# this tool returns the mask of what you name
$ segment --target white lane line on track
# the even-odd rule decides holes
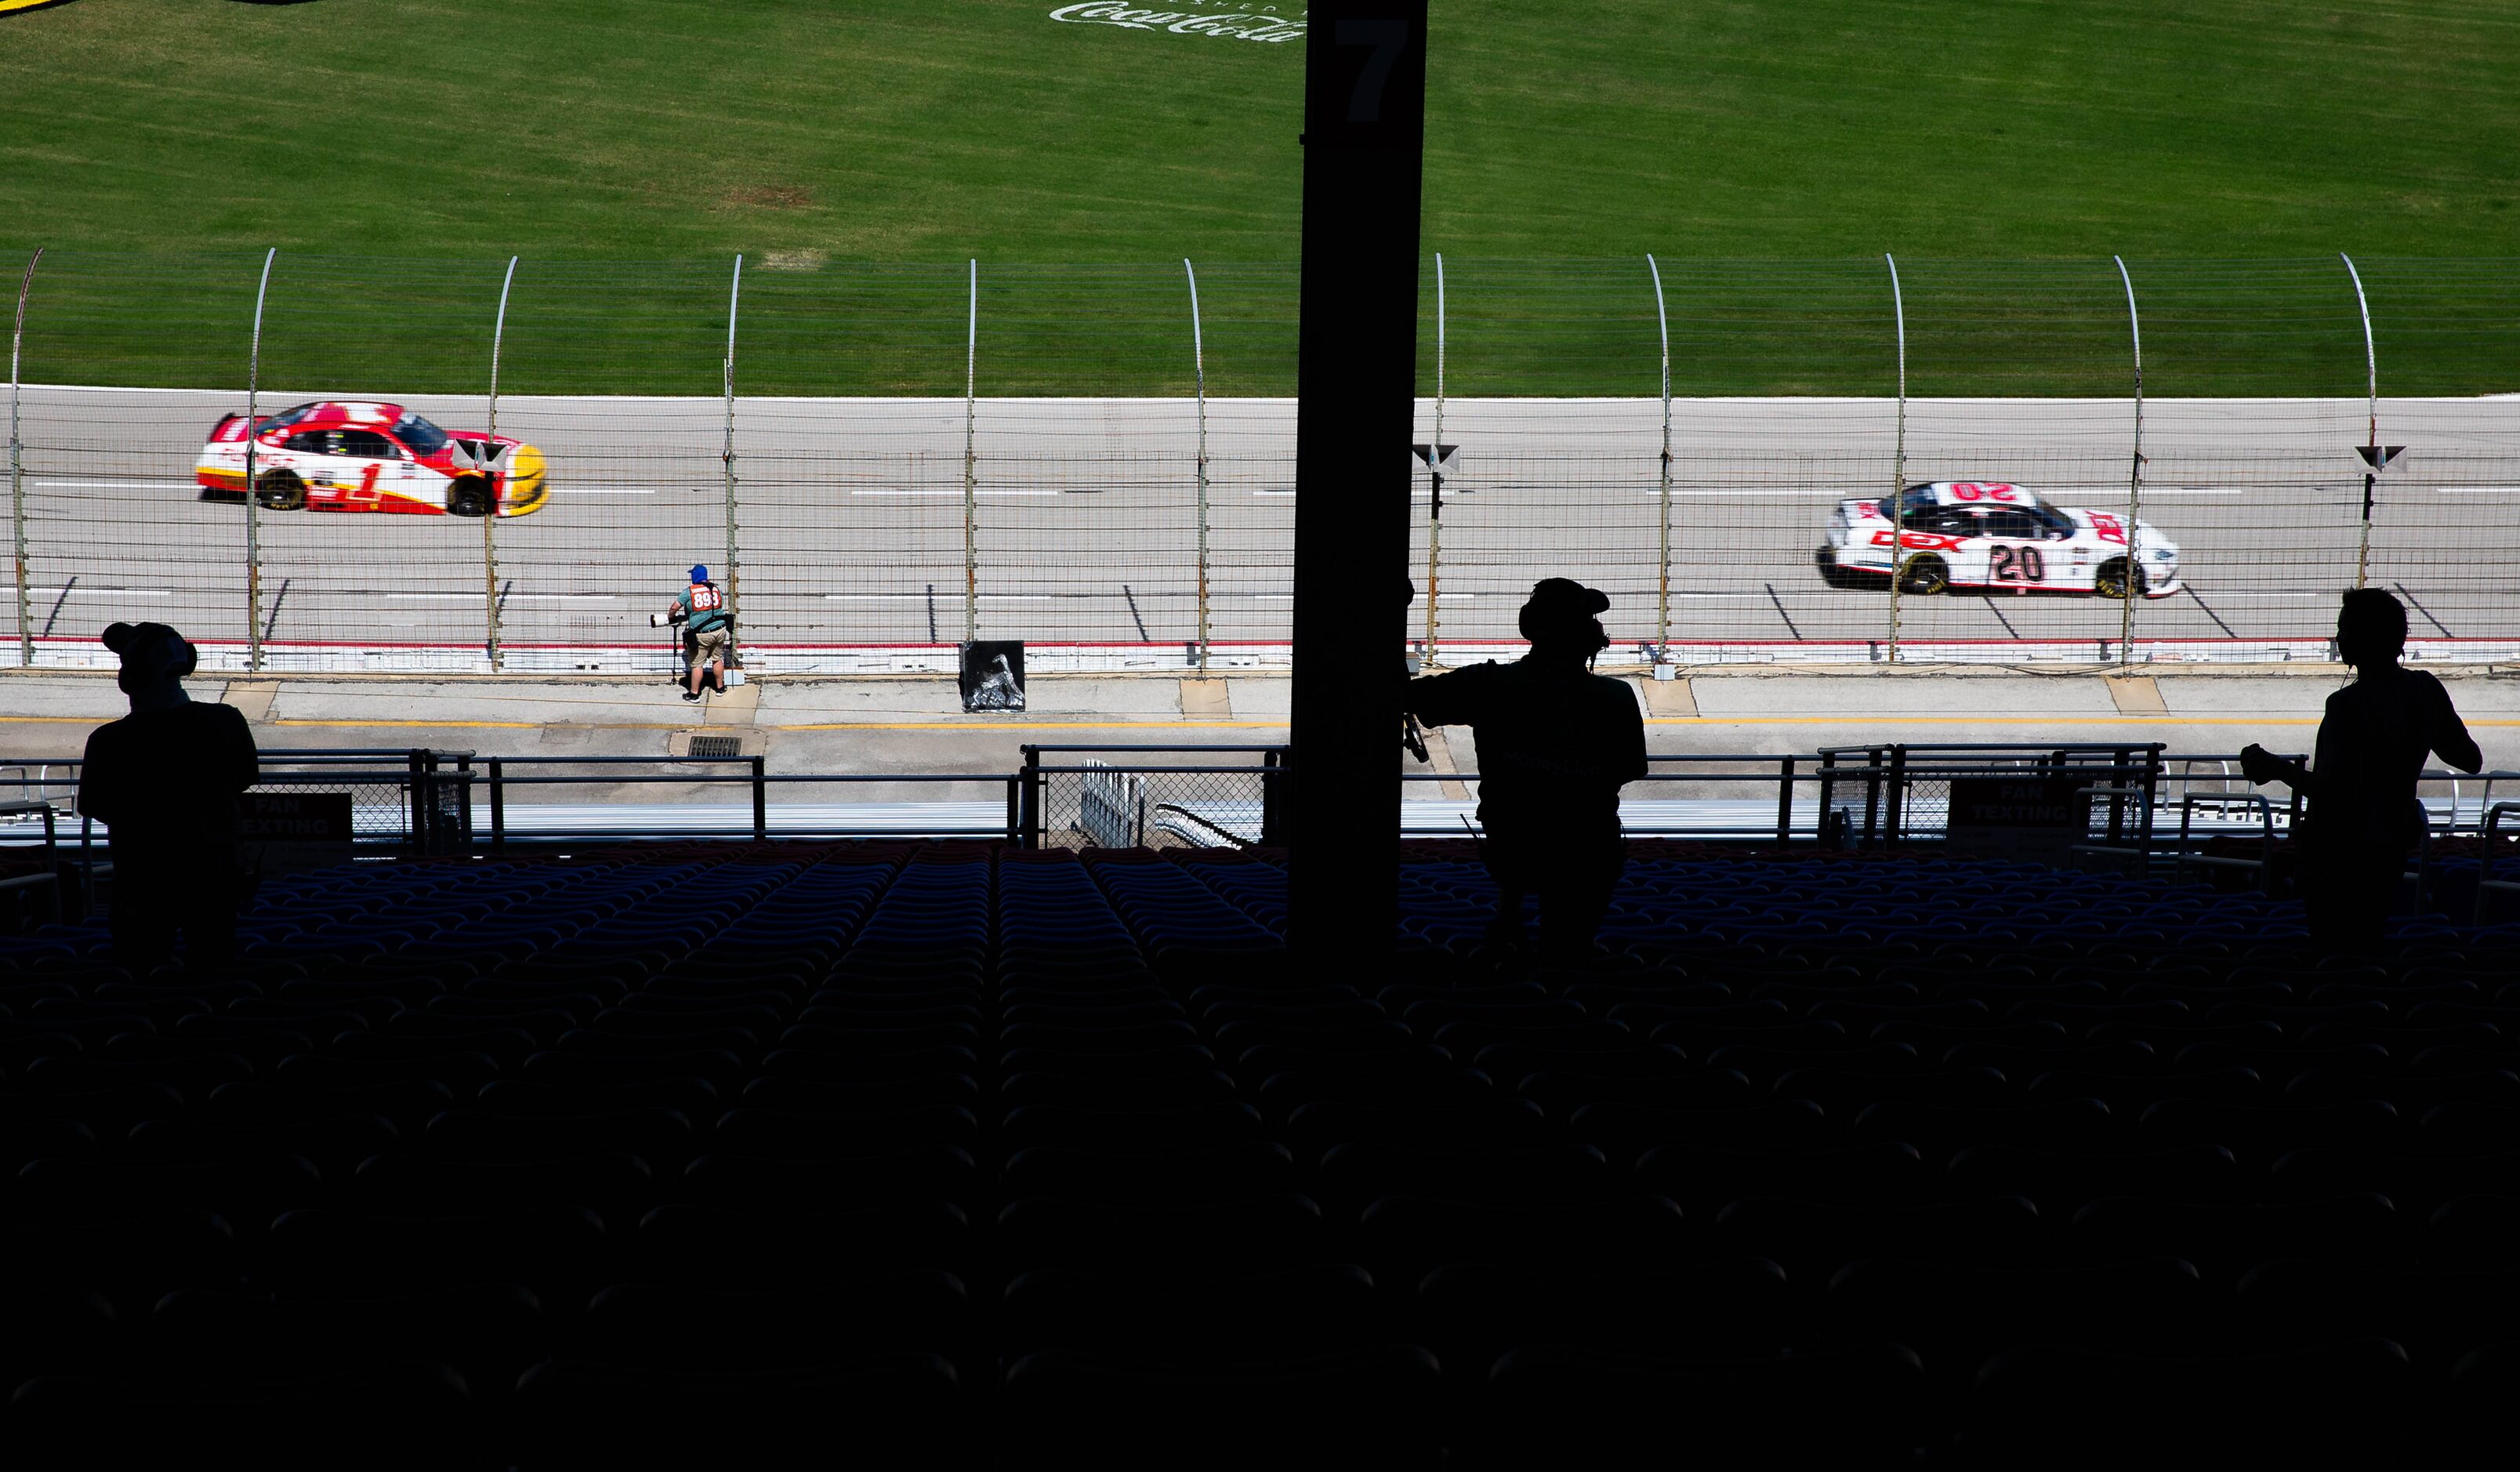
[[[189,489],[195,488],[195,482],[189,479],[159,480],[37,479],[26,482],[34,488],[82,488]]]
[[[2520,486],[2504,486],[2500,487],[2437,487],[2437,493],[2447,495],[2520,495]]]
[[[565,488],[565,493],[571,495],[619,496],[641,496],[656,494],[656,487],[614,487],[593,486],[570,486]],[[706,489],[696,487],[693,493],[698,493]]]
[[[834,594],[823,596],[825,601],[848,602],[925,602],[929,601],[929,594],[878,594],[857,595]],[[981,594],[978,601],[982,602],[1028,602],[1053,601],[1050,595],[1014,595]],[[949,594],[938,598],[939,602],[960,602],[960,598]]]
[[[862,488],[850,491],[852,496],[921,498],[960,498],[966,493],[960,489],[924,489]],[[1057,496],[1061,493],[1054,489],[1030,488],[978,489],[973,494],[979,497],[1032,496],[1037,497]]]
[[[502,602],[618,602],[617,595],[507,594],[502,596]],[[478,602],[483,596],[479,593],[388,593],[382,596],[389,601],[451,601]]]
[[[174,596],[171,591],[96,588],[54,588],[30,587],[24,591],[29,597],[68,598],[146,598],[160,599]],[[15,596],[18,590],[13,587],[0,588],[0,594]]]

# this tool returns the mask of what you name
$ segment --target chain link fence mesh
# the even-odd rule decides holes
[[[865,265],[802,250],[716,262],[400,260],[281,251],[272,262],[252,398],[261,414],[321,397],[396,401],[460,434],[498,429],[548,457],[551,497],[528,516],[338,515],[198,501],[192,468],[219,416],[246,410],[262,255],[44,254],[27,296],[11,512],[25,548],[23,641],[37,662],[94,662],[94,634],[116,617],[177,622],[223,666],[345,669],[645,669],[666,646],[646,624],[697,562],[735,592],[745,656],[767,669],[927,668],[963,638],[1031,640],[1040,660],[1228,664],[1282,658],[1289,629],[1297,271],[1291,264]],[[2407,601],[2421,658],[2505,658],[2520,650],[2520,614],[2505,570],[2520,554],[2520,260],[2362,260],[2372,340],[2343,260],[1899,262],[1895,304],[1890,262],[1462,261],[1427,261],[1415,440],[1461,446],[1442,482],[1418,464],[1412,632],[1445,661],[1509,645],[1520,597],[1540,575],[1575,575],[1611,593],[1614,659],[1867,657],[1933,659],[2315,657],[2339,592],[2361,578]],[[1826,585],[1813,559],[1835,505],[1926,480],[2017,482],[2063,506],[2140,515],[2180,544],[2182,591],[2138,602],[2016,591],[1901,598]],[[2373,438],[2410,450],[2376,481],[2366,534],[2362,447]],[[2139,451],[2131,287],[2142,334]]]

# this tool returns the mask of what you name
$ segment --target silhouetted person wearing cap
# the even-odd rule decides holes
[[[2399,665],[2408,632],[2405,608],[2383,590],[2365,589],[2344,594],[2335,637],[2342,659],[2357,670],[2355,682],[2327,697],[2311,767],[2275,756],[2253,742],[2240,753],[2244,771],[2252,782],[2285,781],[2309,800],[2299,840],[2299,884],[2313,939],[2332,950],[2368,950],[2376,947],[2402,881],[2407,855],[2419,841],[2428,822],[2415,790],[2428,752],[2467,774],[2481,769],[2483,756],[2436,676]]]
[[[103,643],[120,657],[119,687],[129,698],[132,714],[95,730],[87,742],[77,800],[79,812],[105,825],[111,838],[113,870],[110,922],[118,961],[137,976],[171,959],[180,932],[190,963],[215,965],[230,959],[234,951],[237,914],[249,887],[239,851],[238,798],[258,779],[258,752],[243,714],[227,704],[192,702],[179,683],[196,668],[197,651],[167,625],[116,623],[104,632]]]
[[[1519,627],[1532,646],[1526,657],[1505,666],[1490,662],[1408,683],[1404,706],[1428,725],[1471,725],[1481,781],[1478,814],[1485,830],[1484,857],[1501,892],[1492,939],[1510,945],[1521,937],[1521,906],[1526,893],[1539,896],[1542,950],[1559,959],[1588,953],[1625,861],[1618,808],[1620,786],[1648,772],[1642,721],[1636,694],[1624,682],[1591,673],[1591,663],[1609,642],[1597,617],[1608,607],[1607,596],[1564,578],[1540,581],[1520,612]]]

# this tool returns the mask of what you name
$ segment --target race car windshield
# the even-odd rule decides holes
[[[406,413],[395,424],[393,433],[415,456],[424,459],[433,455],[447,443],[450,435],[431,423],[416,415]]]

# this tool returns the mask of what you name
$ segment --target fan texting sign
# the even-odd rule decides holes
[[[2088,837],[2091,802],[2087,779],[2040,777],[2036,778],[1957,778],[1952,781],[1946,840],[1954,850],[2034,859],[2063,860],[2070,846]]]
[[[265,876],[291,871],[338,866],[351,862],[353,818],[351,794],[345,792],[246,793],[239,799],[239,837],[248,868]]]

